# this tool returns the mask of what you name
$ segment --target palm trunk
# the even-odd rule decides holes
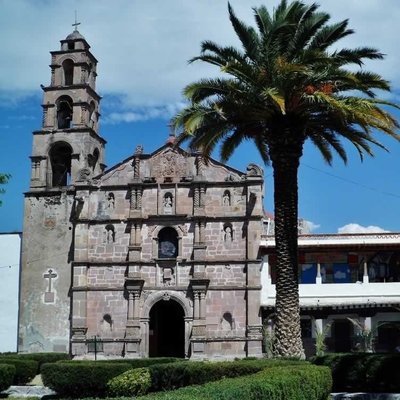
[[[275,329],[274,355],[284,357],[295,357],[304,358],[304,353],[301,336],[298,284],[298,172],[300,158],[302,154],[302,144],[293,144],[270,149],[272,164],[274,172],[274,191],[275,225],[276,259],[277,259],[276,270],[277,276],[276,280]]]

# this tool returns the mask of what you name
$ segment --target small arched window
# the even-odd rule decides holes
[[[178,235],[175,229],[170,227],[166,227],[161,230],[158,235],[158,246],[159,244],[158,253],[158,258],[176,258],[178,255]]]
[[[59,142],[52,147],[50,151],[50,159],[52,174],[52,187],[61,186],[65,186],[69,184],[71,179],[71,170],[72,148],[68,144],[63,142]]]
[[[64,85],[66,86],[73,85],[74,68],[74,64],[72,60],[70,59],[66,59],[62,64],[63,71],[64,75]]]
[[[73,103],[72,99],[68,96],[61,96],[57,101],[57,123],[58,129],[67,129],[71,127],[72,120],[73,116]]]

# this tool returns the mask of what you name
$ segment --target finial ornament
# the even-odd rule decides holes
[[[74,26],[74,31],[77,31],[77,26],[81,24],[80,22],[77,22],[77,12],[75,9],[75,23],[71,25]]]

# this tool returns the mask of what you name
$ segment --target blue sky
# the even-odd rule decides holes
[[[78,9],[79,29],[92,47],[92,52],[99,61],[97,88],[103,99],[101,105],[101,134],[108,142],[106,149],[106,162],[109,167],[131,155],[137,144],[143,144],[146,152],[151,152],[164,143],[168,135],[168,119],[183,105],[181,90],[185,85],[201,77],[214,75],[218,72],[202,64],[187,65],[187,60],[198,54],[201,40],[210,39],[222,44],[238,44],[228,20],[226,2],[211,0],[154,0],[147,2],[136,0],[119,0],[112,2],[105,0],[63,1],[1,0],[0,31],[2,38],[2,57],[0,63],[0,172],[10,173],[12,178],[1,198],[4,204],[0,209],[0,232],[21,231],[23,216],[23,194],[29,186],[32,131],[41,128],[41,84],[48,85],[50,78],[50,50],[59,50],[59,42],[73,30],[74,10]],[[387,153],[377,148],[375,159],[366,159],[362,164],[353,149],[349,148],[349,162],[347,167],[337,158],[332,168],[326,165],[315,149],[306,144],[299,173],[299,213],[317,233],[356,232],[385,230],[400,231],[400,185],[398,177],[400,154],[400,143],[378,136],[391,151]],[[398,38],[400,15],[400,2],[396,0],[384,0],[385,8],[379,0],[319,0],[322,9],[331,13],[333,21],[348,18],[356,33],[341,43],[342,47],[370,46],[377,47],[387,55],[384,61],[372,62],[366,68],[380,73],[392,83],[393,92],[390,99],[397,102],[400,89]],[[229,161],[231,166],[244,170],[249,162],[261,163],[251,143],[245,143]],[[272,7],[277,4],[276,0],[255,1],[243,0],[232,0],[231,4],[240,18],[252,23],[251,7],[262,4]],[[272,170],[265,167],[265,209],[272,212]]]

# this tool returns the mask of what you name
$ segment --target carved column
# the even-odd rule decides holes
[[[141,258],[141,234],[142,224],[140,221],[134,222],[132,221],[130,233],[130,241],[128,249],[128,257],[129,261],[134,261],[139,262]],[[129,277],[135,277],[135,278],[139,277],[140,273],[139,269],[139,265],[129,266]]]
[[[194,226],[194,245],[196,245],[200,244],[200,226],[198,221],[195,221]]]
[[[130,191],[130,210],[136,210],[137,208],[137,204],[136,189],[132,187]]]
[[[204,208],[205,206],[205,186],[201,185],[203,186],[200,186],[200,204],[199,206],[200,208]]]
[[[130,217],[132,218],[136,218],[141,216],[142,202],[142,187],[138,186],[131,186],[130,191]]]
[[[207,289],[209,284],[209,280],[205,279],[191,279],[190,285],[192,289],[194,304],[194,315],[192,331],[192,358],[203,358],[205,351],[206,328],[205,313],[205,301]]]
[[[206,222],[204,220],[200,220],[199,223],[199,244],[204,245],[205,241],[205,230]]]
[[[136,156],[135,157],[133,162],[134,172],[134,180],[139,180],[140,176],[140,158]]]
[[[139,309],[140,309],[139,305],[140,297],[144,282],[144,280],[138,279],[127,278],[125,282],[125,288],[128,302],[127,307],[127,317],[125,341],[126,347],[126,357],[130,358],[139,357],[140,353],[139,353],[141,338],[141,331]]]
[[[200,189],[197,185],[194,189],[194,197],[193,195],[194,207],[195,209],[200,207]]]
[[[194,308],[193,313],[194,311],[193,319],[195,320],[199,319],[199,293],[195,292],[193,294],[193,300]]]

